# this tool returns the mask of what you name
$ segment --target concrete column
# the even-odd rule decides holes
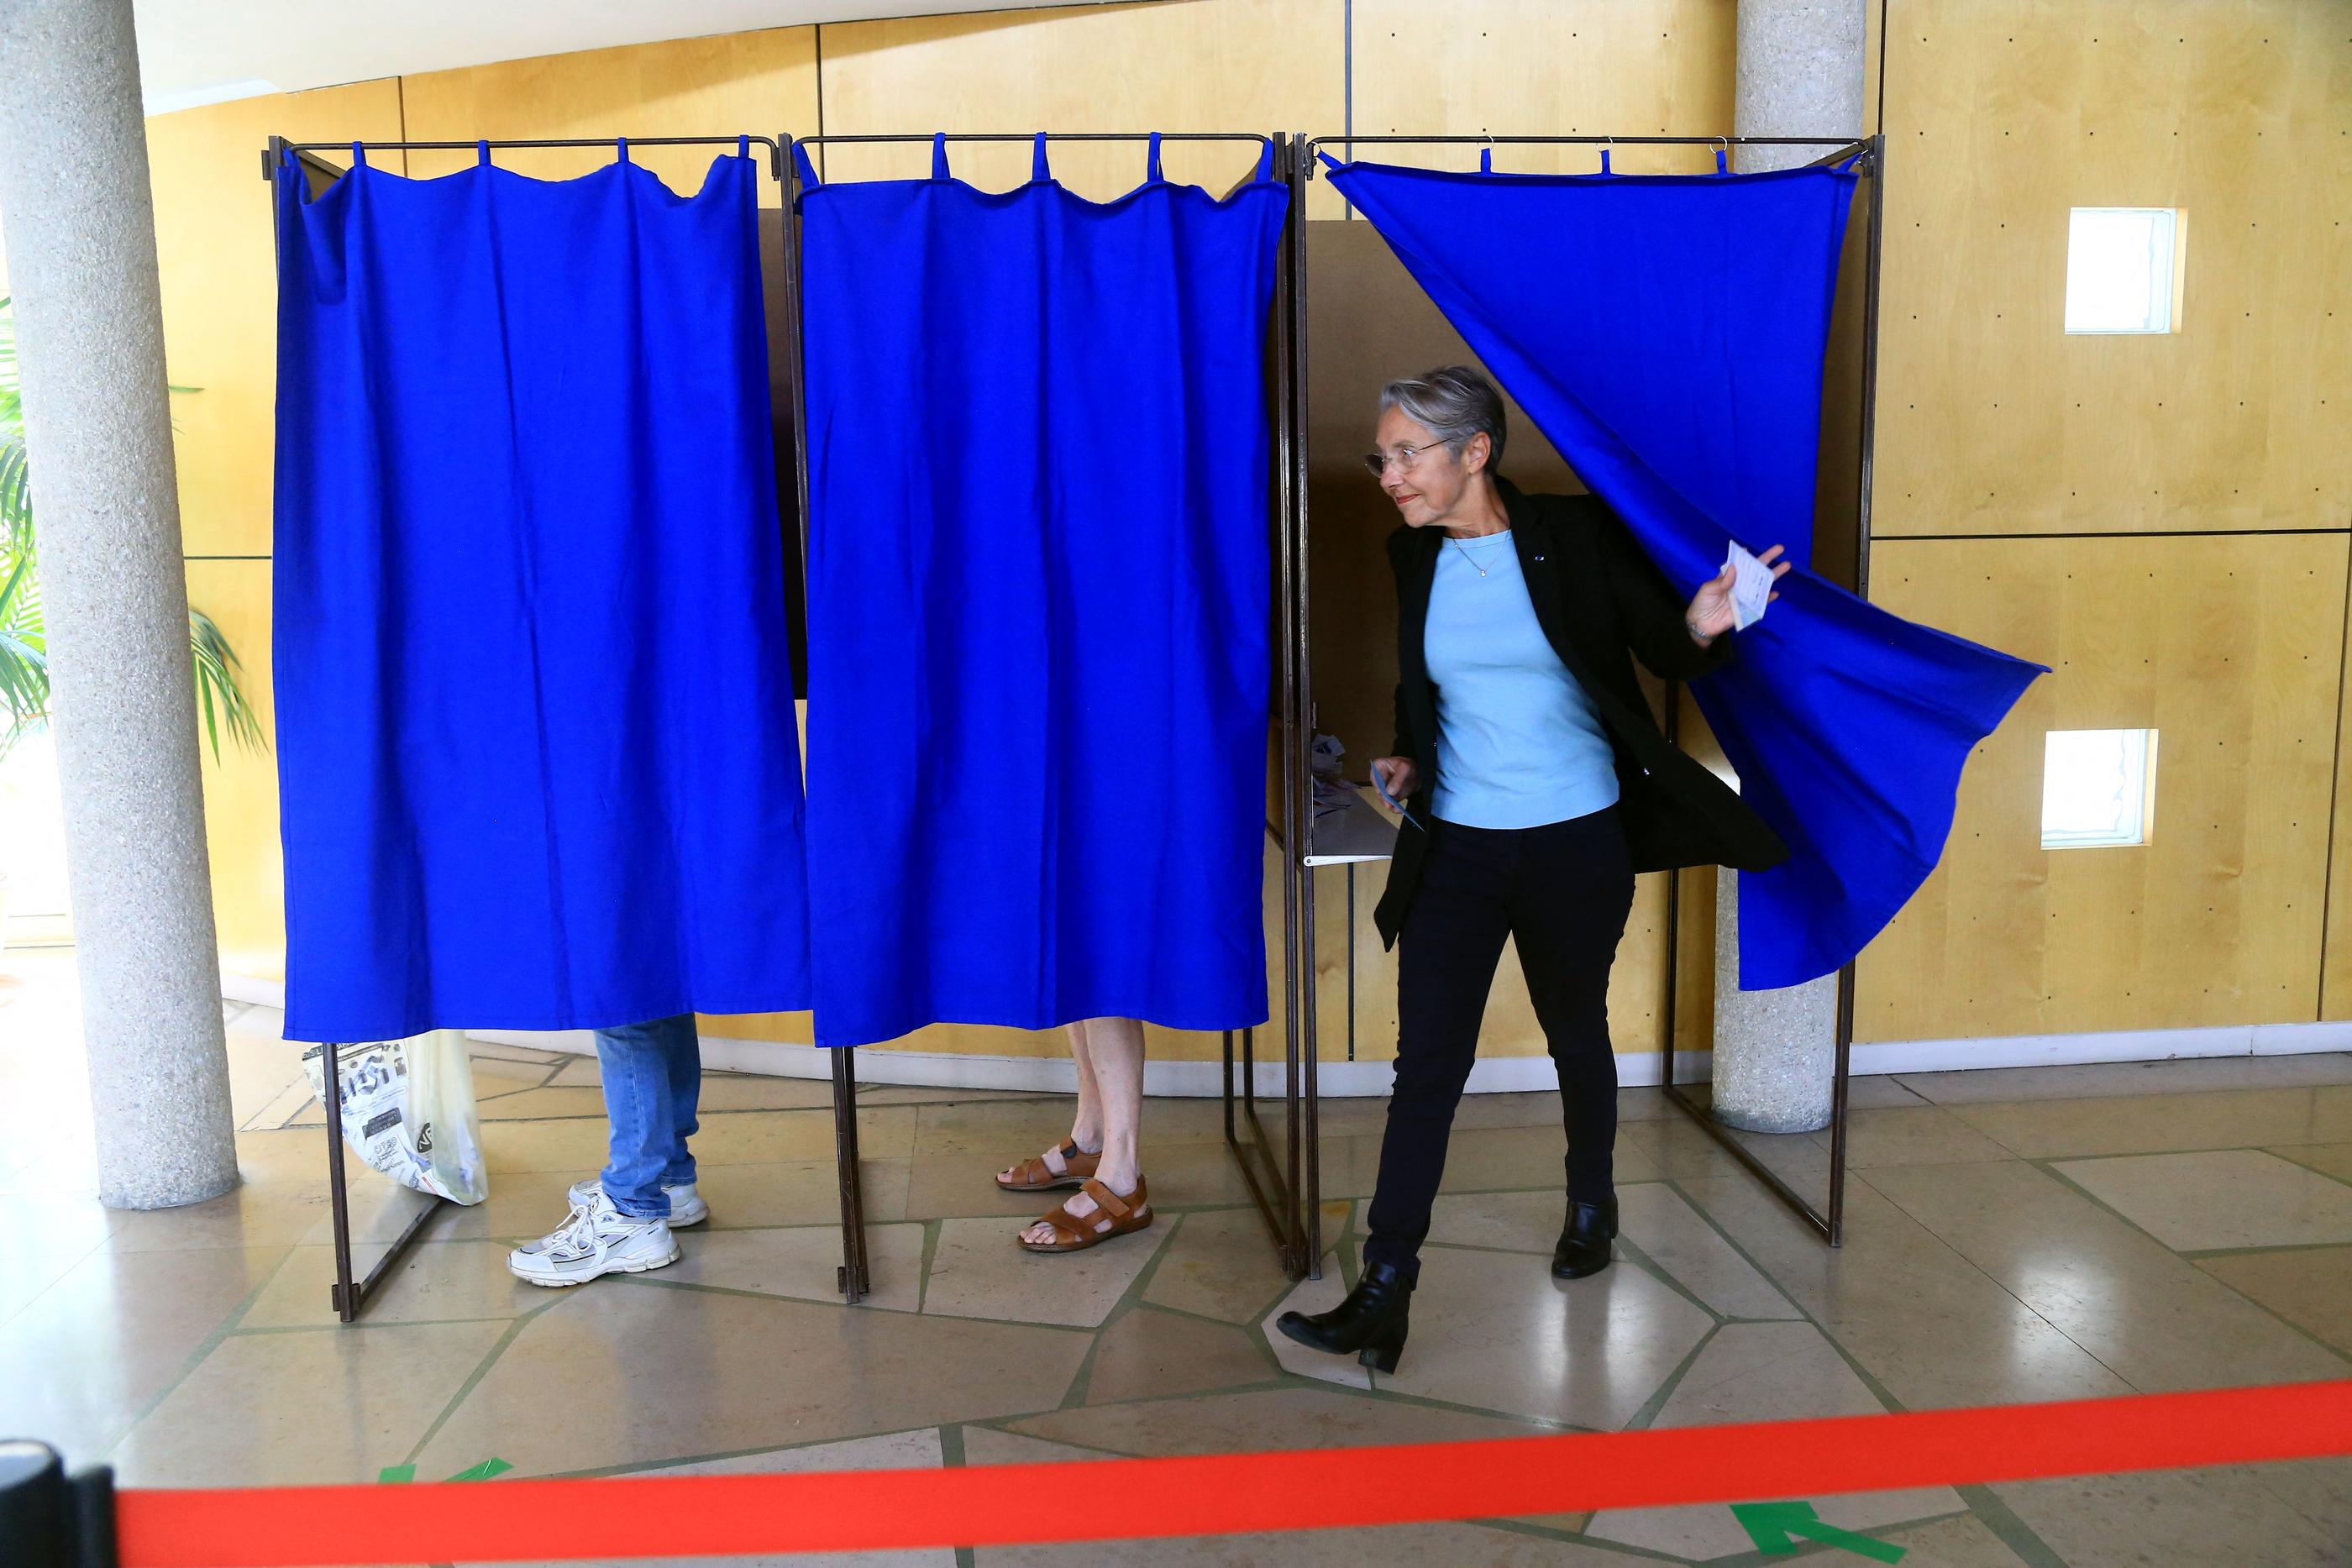
[[[1739,136],[1861,135],[1864,124],[1866,0],[1737,0],[1734,134]],[[1735,148],[1735,168],[1744,172],[1794,166],[1812,161],[1830,148]]]
[[[131,0],[0,0],[0,200],[15,298],[65,810],[68,873],[103,1203],[149,1209],[198,1201],[230,1190],[237,1180],[211,900],[153,226]]]
[[[1836,998],[1834,976],[1786,990],[1744,992],[1738,989],[1738,875],[1727,869],[1719,873],[1713,1069],[1714,1113],[1720,1121],[1746,1130],[1778,1133],[1816,1130],[1829,1124],[1832,1109]],[[1860,135],[1864,126],[1866,0],[1738,0],[1734,134],[1741,136]],[[1735,150],[1735,166],[1743,172],[1810,162],[1829,148],[1739,147]]]

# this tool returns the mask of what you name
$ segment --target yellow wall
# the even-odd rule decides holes
[[[2347,900],[2326,901],[2352,819],[2330,813],[2347,743],[2337,733],[2346,666],[2346,557],[2352,501],[2352,312],[2339,298],[2351,272],[2352,11],[2301,0],[2146,0],[2127,7],[2062,0],[1891,0],[1884,61],[1888,161],[1872,596],[1892,609],[2053,666],[1971,762],[1943,867],[1858,966],[1857,1038],[1892,1040],[2300,1021],[2352,1015],[2352,943],[2327,940]],[[2070,336],[2062,331],[2068,213],[2072,205],[2177,205],[2189,214],[2179,330],[2163,336]],[[2145,847],[2044,852],[2038,832],[2044,734],[2053,728],[2144,727],[2158,730],[2155,829]]]
[[[1873,15],[1871,113],[1883,86],[1889,153],[1874,556],[1874,595],[1896,610],[2057,665],[1971,768],[1947,867],[1861,964],[1864,1040],[2352,1016],[2352,941],[2328,942],[2327,865],[2352,822],[2327,815],[2352,721],[2337,735],[2352,444],[2333,435],[2352,396],[2352,318],[2323,287],[2352,273],[2352,164],[2328,146],[2352,120],[2352,37],[2338,8],[2298,0],[2158,0],[2125,8],[2077,0],[1890,0],[1884,39]],[[1717,133],[1730,129],[1732,0],[1192,0],[837,25],[561,56],[188,110],[150,122],[173,377],[205,390],[176,399],[192,596],[232,632],[267,716],[271,299],[268,203],[256,151],[269,131],[318,140],[1013,129]],[[2161,339],[2068,338],[2058,330],[2067,206],[2179,204],[2192,214],[2182,331]],[[2147,850],[2044,855],[2033,832],[2042,730],[2110,721],[2159,725],[2159,841]],[[274,977],[282,957],[272,760],[236,753],[205,773],[224,950],[236,968]],[[1346,629],[1386,583],[1337,570],[1351,525],[1318,482],[1318,661],[1332,676],[1333,721],[1361,727],[1344,672],[1381,656]],[[1613,1009],[1621,1049],[1654,1049],[1664,971],[1663,890],[1652,881],[1630,932]],[[1393,1039],[1393,973],[1370,928],[1379,869],[1358,872],[1358,1055],[1385,1056]],[[1326,1053],[1344,1051],[1343,873],[1323,872],[1318,913]],[[1134,148],[1056,147],[1056,177],[1097,198],[1134,183]],[[910,1049],[1015,1053],[1060,1050],[1050,1035],[940,1027],[905,1041]],[[1540,1049],[1515,971],[1498,982],[1487,1048],[1506,1055]],[[1170,175],[1223,187],[1246,169],[1239,149],[1171,146]],[[829,177],[911,173],[927,150],[833,147]],[[957,172],[999,187],[1024,177],[1027,148],[956,148]],[[603,153],[500,153],[506,165],[552,177],[594,165]],[[1590,167],[1589,152],[1502,149],[1499,168]],[[707,156],[642,149],[637,155],[677,185],[698,182]],[[1354,417],[1351,390],[1311,405],[1320,451]],[[735,1035],[806,1039],[804,1015],[716,1023]],[[1685,931],[1685,1010],[1705,1006],[1705,945]],[[1706,153],[1624,151],[1619,168],[1704,166]],[[1212,1055],[1213,1036],[1155,1040],[1164,1055]],[[1685,921],[1704,924],[1710,889],[1685,881]],[[1336,221],[1345,209],[1318,180],[1309,216]],[[439,172],[468,155],[416,153],[411,172]],[[2197,953],[2201,977],[2168,959],[2176,945]],[[1280,898],[1269,880],[1270,942],[1279,944]]]

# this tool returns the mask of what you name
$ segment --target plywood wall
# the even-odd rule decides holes
[[[1873,597],[1894,612],[2053,665],[1969,764],[1957,824],[1939,871],[1869,952],[1857,991],[1857,1038],[1903,1040],[2312,1020],[2317,1013],[2346,601],[2347,536],[2340,534],[2162,537],[2133,540],[2126,556],[2107,538],[1893,541],[1876,549]],[[2050,729],[2151,728],[2158,732],[2155,820],[2145,846],[2044,851],[2039,841],[2044,737]]]
[[[2043,0],[1890,0],[1884,42],[1887,188],[1872,595],[1893,610],[2053,666],[1969,764],[1943,868],[1859,964],[1858,1038],[1908,1040],[2288,1022],[2352,1015],[2352,942],[2328,896],[2352,855],[2338,786],[2352,735],[2338,733],[2346,666],[2343,570],[2352,514],[2352,444],[2340,438],[2352,392],[2352,311],[2338,298],[2352,265],[2352,8],[2293,0],[2168,0],[2123,6]],[[2189,214],[2179,330],[2162,336],[2069,336],[2062,330],[2068,212],[2074,205],[2178,205]],[[2144,727],[2158,730],[2155,832],[2146,847],[2042,852],[2038,831],[2045,734],[2054,728]]]
[[[1889,177],[1876,519],[1879,536],[2341,528],[2352,505],[2352,444],[2341,439],[2352,402],[2352,7],[2307,0],[2142,0],[2126,6],[2063,0],[1894,0],[1888,14],[1885,89]],[[2180,330],[2165,336],[2068,336],[2063,329],[2069,208],[2079,205],[2169,205],[2189,214]]]

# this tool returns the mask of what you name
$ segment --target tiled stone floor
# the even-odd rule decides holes
[[[487,1045],[475,1064],[494,1185],[487,1204],[438,1214],[359,1327],[332,1324],[320,1117],[269,1009],[228,1009],[243,1188],[195,1208],[127,1216],[97,1206],[68,956],[9,953],[4,965],[26,979],[0,1011],[0,1426],[113,1464],[129,1486],[370,1480],[387,1465],[442,1477],[496,1457],[527,1476],[982,1465],[1706,1424],[2352,1375],[2352,1058],[2337,1055],[1918,1076],[1857,1082],[1846,1247],[1831,1253],[1654,1091],[1622,1095],[1620,1263],[1567,1286],[1544,1268],[1559,1218],[1557,1107],[1543,1095],[1477,1097],[1465,1105],[1402,1365],[1393,1376],[1300,1351],[1269,1327],[1285,1306],[1334,1301],[1353,1276],[1380,1127],[1377,1103],[1326,1107],[1326,1277],[1286,1282],[1224,1148],[1213,1103],[1153,1102],[1146,1149],[1160,1225],[1078,1259],[1030,1258],[1010,1238],[1043,1204],[999,1196],[989,1173],[1066,1131],[1067,1103],[1048,1097],[877,1088],[863,1116],[874,1297],[841,1307],[827,1088],[818,1083],[711,1074],[698,1152],[714,1217],[670,1270],[551,1293],[506,1274],[505,1247],[561,1219],[563,1186],[597,1166],[603,1134],[593,1061]],[[1811,1499],[1822,1519],[1903,1546],[1914,1566],[2352,1563],[2352,1460]],[[834,1558],[866,1564],[1507,1564],[1766,1563],[1727,1509],[1711,1506],[1217,1540]],[[387,1235],[407,1200],[353,1166],[362,1238]],[[1825,1138],[1758,1142],[1794,1181],[1824,1180]]]

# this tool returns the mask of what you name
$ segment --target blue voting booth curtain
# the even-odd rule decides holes
[[[986,193],[951,177],[939,143],[931,179],[816,185],[802,196],[809,455],[809,832],[816,1035],[823,1045],[889,1040],[934,1020],[1044,1028],[1090,1016],[1125,1016],[1196,1030],[1255,1025],[1267,1016],[1261,888],[1269,659],[1270,419],[1265,349],[1273,271],[1287,193],[1265,172],[1223,201],[1160,178],[1155,144],[1146,183],[1120,200],[1096,204],[1052,182],[1040,140],[1033,180],[1011,193]]]
[[[754,162],[723,155],[690,198],[626,160],[572,181],[543,182],[488,166],[415,182],[356,163],[316,201],[290,162],[278,182],[280,288],[275,566],[275,668],[288,922],[287,1035],[302,1040],[389,1039],[442,1026],[549,1029],[615,1025],[683,1012],[785,1010],[807,1006],[805,872],[757,241]]]
[[[1456,173],[1362,163],[1333,166],[1333,183],[1373,223],[1419,283],[1593,492],[1619,513],[1667,576],[1686,591],[1721,570],[1727,538],[1758,552],[1780,543],[1802,564],[1811,540],[1823,357],[1853,173],[1826,166],[1742,176],[1545,176]],[[1690,688],[1739,778],[1745,800],[1791,847],[1789,862],[1740,879],[1742,988],[1794,986],[1841,967],[1885,925],[1933,870],[1948,833],[1962,763],[2042,668],[1887,614],[1799,565],[1764,621],[1739,634],[1738,657]]]

